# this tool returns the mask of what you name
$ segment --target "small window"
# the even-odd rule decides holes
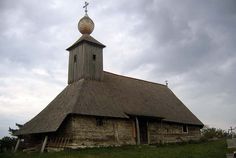
[[[188,133],[188,126],[187,125],[183,125],[182,130],[183,128],[182,132],[183,130],[183,133]]]
[[[102,118],[96,118],[96,125],[99,126],[103,126],[104,123]]]
[[[93,54],[93,61],[97,60],[96,59],[96,55]]]
[[[74,63],[77,63],[77,55],[74,55]]]

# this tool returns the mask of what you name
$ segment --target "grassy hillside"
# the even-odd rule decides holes
[[[194,144],[170,145],[158,146],[160,147],[152,146],[131,146],[119,147],[99,148],[87,149],[83,149],[76,151],[66,151],[54,153],[45,153],[41,154],[37,153],[31,153],[29,154],[20,152],[13,154],[10,153],[6,154],[0,154],[1,158],[7,157],[26,158],[38,158],[36,157],[45,158],[225,158],[226,150],[226,140],[220,140],[218,141],[210,142]]]

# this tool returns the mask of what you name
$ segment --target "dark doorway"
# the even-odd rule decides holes
[[[148,143],[147,128],[147,120],[143,119],[139,119],[139,123],[140,135],[140,143],[143,144],[147,144]]]

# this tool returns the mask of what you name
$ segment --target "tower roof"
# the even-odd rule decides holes
[[[103,48],[106,47],[106,46],[95,39],[91,36],[87,34],[83,34],[76,42],[66,49],[67,51],[68,49],[68,51],[82,43],[85,42],[93,44]]]

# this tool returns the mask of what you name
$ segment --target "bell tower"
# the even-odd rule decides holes
[[[68,84],[70,84],[81,79],[97,80],[99,81],[103,79],[103,49],[105,46],[90,35],[93,32],[94,28],[94,23],[87,13],[87,8],[88,4],[89,3],[85,2],[85,14],[83,18],[81,18],[78,24],[78,29],[79,31],[82,35],[73,45],[66,49],[69,51],[69,58],[68,79]]]

